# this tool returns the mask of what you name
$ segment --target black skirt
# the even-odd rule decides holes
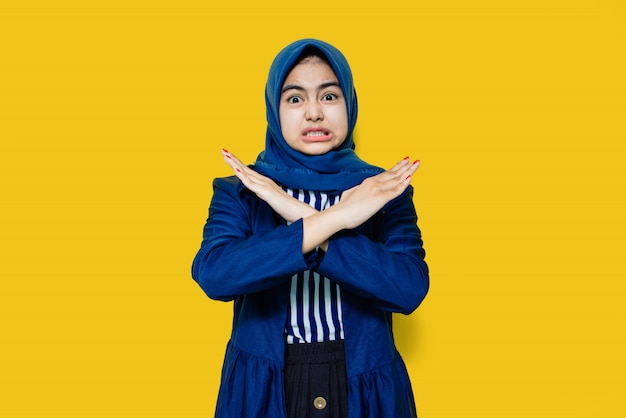
[[[337,418],[347,418],[347,381],[345,363],[345,354],[343,340],[318,343],[294,344],[287,344],[285,362],[285,387],[287,414],[288,418],[316,418],[320,417]]]

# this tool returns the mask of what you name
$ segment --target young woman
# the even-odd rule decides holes
[[[393,342],[392,312],[408,314],[415,310],[427,293],[429,282],[410,182],[420,163],[404,158],[388,171],[363,162],[354,152],[353,133],[357,117],[357,100],[349,65],[339,50],[320,40],[304,39],[289,45],[278,54],[271,67],[266,87],[267,127],[265,149],[250,167],[226,150],[221,151],[225,161],[233,170],[234,176],[216,179],[201,247],[193,262],[192,275],[210,298],[234,302],[233,330],[226,352],[215,417],[298,417],[416,417],[413,395],[406,368]]]

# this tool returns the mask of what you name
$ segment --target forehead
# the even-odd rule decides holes
[[[289,71],[283,83],[283,86],[288,83],[290,84],[295,82],[308,83],[317,82],[338,81],[336,74],[328,63],[324,60],[316,56],[311,56],[301,60]]]

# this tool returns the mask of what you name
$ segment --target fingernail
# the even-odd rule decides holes
[[[407,156],[402,159],[404,160],[409,160],[409,156]]]
[[[227,149],[223,148],[222,147],[222,151],[226,153],[230,153],[229,152]]]
[[[421,162],[419,161],[421,160],[415,160],[413,163],[413,165],[415,165]]]
[[[409,175],[404,179],[407,180],[411,178],[411,175]]]
[[[224,156],[229,159],[232,159],[230,155],[226,154]]]
[[[236,168],[234,169],[238,172],[240,172],[242,171],[238,168]]]

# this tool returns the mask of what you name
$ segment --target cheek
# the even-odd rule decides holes
[[[337,127],[337,128],[346,133],[347,133],[348,127],[348,121],[347,112],[343,109],[339,110],[338,108],[338,110],[334,116],[335,123]]]
[[[282,107],[282,105],[279,109],[278,115],[279,117],[279,122],[281,125],[282,127],[284,120],[284,111]]]
[[[279,118],[281,131],[284,138],[287,138],[293,136],[295,127],[294,126],[294,118],[292,112],[285,111],[283,112],[279,112]]]
[[[288,124],[288,119],[286,116],[284,111],[279,111],[279,121],[281,130],[283,130]]]

